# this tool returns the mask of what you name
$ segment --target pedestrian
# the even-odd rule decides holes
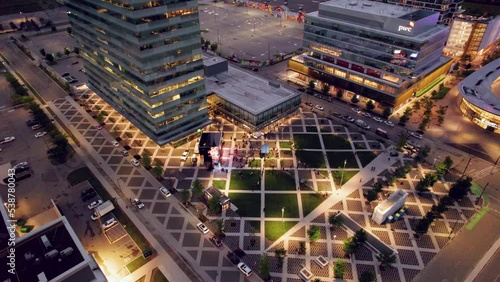
[[[362,177],[360,180],[360,184],[362,181]]]

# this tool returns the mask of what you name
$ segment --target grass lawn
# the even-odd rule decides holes
[[[226,186],[226,180],[213,180],[212,185],[213,186],[218,189],[220,190],[224,190]]]
[[[340,184],[340,180],[342,179],[342,185],[346,183],[349,180],[355,175],[359,172],[357,171],[344,171],[343,179],[342,176],[342,172],[340,171],[332,171],[332,174],[335,184],[338,185]]]
[[[291,148],[291,142],[285,141],[287,142],[279,142],[280,148]]]
[[[351,149],[351,146],[349,141],[343,137],[333,134],[322,134],[323,141],[324,143],[325,149]]]
[[[306,216],[311,212],[326,199],[323,195],[324,194],[301,194],[302,200],[303,215]]]
[[[231,170],[231,179],[229,187],[230,190],[252,190],[259,189],[261,188],[256,186],[257,182],[260,181],[260,170]],[[241,177],[240,173],[241,171]]]
[[[254,232],[256,233],[260,232],[260,221],[246,221],[255,229]]]
[[[282,171],[276,170],[271,171],[267,170],[265,173],[265,190],[277,190],[292,191],[296,189],[296,185],[293,171],[291,173],[292,175]]]
[[[164,275],[158,268],[155,268],[152,273],[152,277],[151,282],[169,282],[169,281]]]
[[[282,218],[282,208],[285,208],[284,215],[285,218],[298,218],[299,216],[297,196],[294,194],[265,194],[265,216],[268,217]]]
[[[89,182],[103,200],[103,201],[112,200],[112,198],[99,181],[87,167],[82,167],[71,172],[67,177],[68,182],[73,186],[86,180],[90,181]],[[144,250],[151,249],[149,243],[142,234],[137,228],[130,220],[127,215],[123,212],[119,206],[115,204],[115,208],[113,212],[119,222],[124,226],[126,231],[138,246],[140,250]]]
[[[238,208],[237,213],[243,217],[256,217],[260,216],[261,208],[261,199],[260,194],[240,193],[229,193],[229,197],[232,203]]]
[[[306,163],[308,168],[326,168],[324,157],[322,152],[315,152],[298,150],[294,153],[298,160],[299,160],[303,163]]]
[[[377,155],[373,152],[358,152],[357,155],[360,160],[361,163],[363,167],[364,167],[370,163],[376,156]]]
[[[344,166],[344,161],[347,160],[345,168],[359,168],[353,153],[351,152],[327,152],[327,158],[329,162],[330,168],[334,169],[337,168],[343,168]]]
[[[268,240],[275,241],[278,239],[285,233],[295,225],[299,222],[296,221],[265,221],[265,236]]]
[[[318,136],[315,134],[294,134],[293,136],[296,150],[297,149],[321,149],[321,145]]]
[[[256,168],[260,168],[261,166],[261,160],[259,159],[255,159],[253,160],[249,160],[249,167],[251,168],[255,167]]]

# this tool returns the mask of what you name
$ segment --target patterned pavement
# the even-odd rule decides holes
[[[404,158],[395,158],[385,161],[386,155],[380,154],[387,149],[373,137],[358,133],[356,128],[346,128],[337,121],[323,118],[311,112],[303,112],[285,122],[278,128],[270,129],[275,133],[246,144],[242,141],[248,133],[220,117],[204,131],[218,131],[222,129],[224,142],[222,168],[228,168],[229,172],[216,171],[210,172],[198,164],[180,161],[181,153],[188,148],[193,153],[195,140],[176,148],[169,146],[159,147],[90,91],[86,98],[80,96],[79,105],[69,98],[54,100],[50,106],[69,121],[71,130],[80,133],[116,175],[117,183],[141,199],[167,236],[179,244],[175,248],[215,281],[244,281],[245,279],[233,265],[195,227],[186,216],[181,207],[163,198],[144,175],[145,171],[133,167],[129,161],[131,157],[125,158],[118,152],[122,147],[115,148],[111,143],[114,137],[122,137],[121,144],[131,145],[131,155],[140,155],[146,150],[153,160],[160,160],[164,165],[164,183],[172,183],[178,189],[189,189],[193,180],[198,178],[205,187],[215,185],[227,195],[233,194],[258,199],[252,216],[241,217],[231,209],[223,215],[225,222],[226,246],[232,249],[241,248],[247,253],[242,260],[255,270],[258,259],[263,252],[267,252],[270,258],[273,281],[299,281],[298,273],[304,266],[322,281],[330,281],[333,276],[332,264],[338,257],[348,262],[348,270],[343,278],[356,281],[364,270],[376,271],[378,281],[410,281],[444,246],[453,227],[455,234],[475,212],[473,202],[467,199],[453,206],[430,228],[429,233],[417,241],[412,238],[412,227],[439,198],[447,193],[448,183],[437,183],[430,194],[416,194],[414,187],[420,178],[432,169],[418,165],[405,178],[397,180],[394,185],[383,189],[387,194],[401,188],[410,193],[407,201],[408,215],[396,223],[379,225],[370,220],[370,216],[376,201],[370,206],[363,196],[374,181],[383,178],[388,168],[403,164]],[[342,251],[342,240],[352,235],[352,231],[339,228],[331,231],[327,217],[340,209],[367,230],[398,251],[398,262],[391,268],[380,271],[374,254],[366,248],[360,248],[352,258],[346,258]],[[292,177],[292,188],[288,190],[273,190],[262,182],[252,190],[245,189],[237,190],[231,187],[231,171],[236,168],[250,173],[248,161],[258,157],[258,149],[261,144],[269,144],[275,157],[259,162],[254,170],[265,178],[267,173],[286,173]],[[316,148],[303,149],[309,154],[318,154],[319,158],[324,158],[324,167],[316,169],[307,167],[299,162],[295,150],[291,150],[288,144],[294,134],[319,141]],[[378,153],[377,174],[369,179],[354,177],[341,188],[334,176],[341,172],[337,159],[350,158],[344,174],[362,172],[363,177],[372,165],[362,156],[371,152]],[[303,227],[274,241],[265,239],[265,224],[282,221],[299,222]],[[265,203],[275,197],[290,197],[291,201],[296,203],[296,209],[287,210],[283,218],[266,217]],[[83,108],[107,112],[105,131],[96,129],[97,122]],[[314,197],[322,198],[317,204],[329,202],[330,206],[322,210],[305,211],[303,201],[309,201]],[[310,243],[306,235],[307,228],[313,224],[320,227],[322,236],[316,243]],[[324,135],[333,134],[348,139],[347,146],[338,146],[326,141]],[[278,248],[285,248],[287,255],[282,266],[278,265],[273,251]],[[320,255],[328,259],[331,266],[321,269],[313,260]],[[193,212],[201,212],[209,218],[211,228],[218,217],[207,213],[205,208]],[[298,254],[299,242],[306,242],[306,255]],[[306,213],[319,215],[305,221]],[[345,197],[335,196],[348,191]]]

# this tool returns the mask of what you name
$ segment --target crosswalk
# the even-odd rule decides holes
[[[490,166],[477,171],[472,172],[467,175],[471,177],[471,178],[475,180],[480,179],[489,175],[497,173],[500,169],[495,166],[496,167]]]

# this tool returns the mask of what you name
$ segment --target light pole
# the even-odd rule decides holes
[[[477,199],[475,203],[475,205],[478,205],[479,201],[484,193],[486,189],[489,184],[489,182],[488,182],[483,189]]]
[[[282,209],[282,222],[284,222],[284,206]]]
[[[342,186],[342,185],[344,173],[345,168],[347,160],[344,160],[343,170],[342,171],[340,185],[340,189]]]
[[[435,167],[435,163],[437,159],[438,158],[434,158],[433,166]]]
[[[470,157],[468,162],[460,178],[461,180],[465,174],[468,167],[471,161],[472,157]]]

